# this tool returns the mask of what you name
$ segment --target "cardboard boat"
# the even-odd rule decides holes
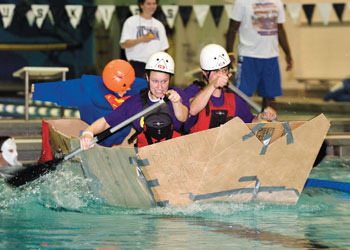
[[[147,208],[157,205],[187,205],[199,202],[227,201],[244,202],[252,201],[291,204],[296,204],[311,170],[320,148],[327,134],[330,124],[325,116],[322,114],[308,121],[282,122],[245,124],[241,119],[235,118],[219,127],[169,140],[137,149],[129,146],[119,146],[111,148],[96,146],[77,155],[79,159],[82,175],[91,179],[89,188],[109,204],[119,206],[131,208]],[[52,146],[56,152],[68,153],[79,146],[79,133],[86,128],[87,124],[77,119],[61,119],[59,120],[48,120],[49,130]]]

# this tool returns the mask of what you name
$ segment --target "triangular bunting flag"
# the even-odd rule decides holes
[[[301,7],[302,5],[299,3],[289,3],[291,4],[287,4],[287,10],[294,23],[297,23],[300,13]]]
[[[49,9],[49,5],[48,5],[35,4],[31,5],[32,10],[35,17],[35,21],[37,26],[39,29],[41,28],[44,21],[48,13]]]
[[[113,5],[98,5],[96,13],[96,15],[98,15],[100,16],[103,23],[104,23],[105,29],[108,29],[109,26],[112,18],[113,13],[115,10],[115,6]]]
[[[83,6],[81,5],[65,5],[65,8],[71,24],[74,29],[79,25],[81,18],[83,10]]]
[[[186,27],[190,17],[192,11],[192,7],[190,6],[180,6],[179,8],[179,12],[184,25],[184,27]]]
[[[225,5],[224,6],[225,10],[228,17],[230,18],[233,6],[232,4],[227,4]]]
[[[209,5],[193,5],[193,9],[198,22],[200,27],[202,27],[209,11]]]
[[[123,24],[127,18],[131,16],[132,14],[129,7],[127,6],[117,6],[116,9],[116,14],[120,22],[120,24]]]
[[[138,5],[130,5],[129,8],[132,14],[133,15],[140,14],[140,10]]]
[[[177,11],[178,13],[179,6],[175,5],[162,5],[161,7],[163,12],[166,17],[167,22],[170,28],[173,28],[176,16],[177,16]]]
[[[216,25],[217,28],[220,22],[223,10],[223,6],[216,6],[214,5],[210,7],[211,12],[214,19],[214,21]]]
[[[35,19],[35,18],[34,14],[32,10],[28,10],[25,15],[29,25],[31,27],[33,26]]]
[[[336,12],[338,18],[341,23],[342,21],[342,17],[345,6],[346,5],[342,3],[340,4],[333,4],[333,7]]]
[[[324,24],[327,25],[329,22],[329,18],[332,6],[330,3],[318,3],[317,6],[318,9],[322,18]]]
[[[15,4],[0,4],[0,14],[2,18],[3,25],[5,29],[10,26],[14,15],[14,10],[16,6]]]
[[[308,24],[311,25],[312,23],[312,18],[315,6],[314,4],[305,4],[301,7],[303,7],[303,9],[308,21]]]

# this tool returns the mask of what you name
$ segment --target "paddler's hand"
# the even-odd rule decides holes
[[[274,109],[270,107],[266,107],[263,112],[259,114],[259,120],[271,121],[275,121],[277,117],[277,113]]]
[[[96,144],[91,145],[91,141],[93,140],[93,133],[92,133],[89,131],[84,131],[81,137],[80,138],[80,148],[83,150],[87,150],[93,147]]]
[[[182,99],[180,95],[176,91],[171,89],[172,90],[168,90],[166,93],[167,98],[174,104],[177,103],[182,102]]]
[[[225,87],[227,85],[232,74],[227,72],[228,73],[221,72],[220,70],[220,72],[216,78],[212,80],[209,84],[213,86],[216,89],[221,89]]]

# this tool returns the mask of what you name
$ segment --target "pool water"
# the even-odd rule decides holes
[[[258,203],[210,203],[196,204],[185,207],[177,207],[153,208],[148,210],[119,208],[108,205],[87,190],[87,180],[76,176],[70,172],[61,170],[50,174],[21,189],[12,189],[0,181],[0,249],[324,249],[350,249],[350,195],[330,189],[305,188],[296,206]],[[350,159],[324,159],[321,164],[312,170],[310,177],[314,178],[350,182]]]

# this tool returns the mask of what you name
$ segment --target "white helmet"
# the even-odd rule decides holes
[[[217,70],[229,65],[230,65],[231,61],[226,50],[221,46],[216,44],[209,44],[204,47],[201,51],[200,56],[200,65],[202,69],[208,71]]]
[[[157,52],[153,54],[152,54],[148,60],[145,68],[146,70],[150,70],[163,72],[171,74],[174,74],[174,68],[175,66],[173,58],[167,53],[165,52]]]

